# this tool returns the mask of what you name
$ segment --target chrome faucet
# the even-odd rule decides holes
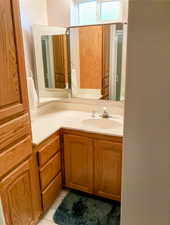
[[[92,117],[97,119],[98,118],[111,118],[111,117],[108,112],[106,107],[103,108],[103,113],[101,114],[97,113],[94,109],[92,112]]]
[[[106,107],[104,107],[103,110],[103,114],[100,116],[103,118],[110,118],[110,116],[108,112]]]
[[[68,87],[67,83],[66,86],[65,91],[67,92],[69,100],[72,96],[72,90]]]

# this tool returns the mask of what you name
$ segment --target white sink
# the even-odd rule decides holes
[[[98,128],[107,129],[114,129],[122,127],[122,123],[116,120],[111,118],[107,119],[102,118],[99,118],[95,119],[90,119],[84,120],[81,122],[85,125]]]

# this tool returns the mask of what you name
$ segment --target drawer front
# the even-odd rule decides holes
[[[28,137],[24,139],[18,143],[2,152],[0,155],[0,177],[4,176],[7,173],[12,169],[15,167],[25,159],[31,155],[32,153],[32,145],[31,138],[29,135]]]
[[[26,114],[11,121],[2,125],[0,125],[0,150],[5,150],[5,148],[13,143],[14,143],[20,139],[25,137],[31,135],[30,124],[29,118],[28,114]]]
[[[44,211],[48,210],[57,197],[61,190],[62,183],[61,180],[62,180],[61,177],[61,173],[59,173],[58,176],[55,177],[49,185],[44,191],[42,194],[43,206]]]
[[[59,151],[60,151],[60,140],[58,135],[57,137],[56,137],[49,141],[50,142],[43,147],[42,148],[39,152],[38,150],[38,156],[39,166],[42,167],[53,155]]]
[[[40,174],[41,186],[41,190],[44,190],[55,176],[57,175],[61,168],[61,154],[59,151],[44,167],[40,169]]]

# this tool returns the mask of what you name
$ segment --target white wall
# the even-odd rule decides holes
[[[125,131],[123,161],[123,185],[122,208],[122,225],[170,225],[170,0],[146,0],[138,1],[131,0],[130,3],[127,64],[127,82],[125,116]]]
[[[34,52],[33,46],[32,31],[31,29],[33,24],[47,25],[52,26],[59,26],[66,27],[70,25],[70,18],[71,0],[19,0],[20,2],[21,19],[24,39],[24,46],[26,62],[27,74],[30,75],[31,73],[35,74],[34,65],[34,56],[33,50]]]
[[[48,18],[48,22],[50,26],[57,26],[66,27],[70,26],[71,10],[71,6],[72,0],[47,0],[47,6]]]
[[[21,19],[23,32],[24,40],[24,46],[26,62],[27,75],[29,76],[32,74],[30,73],[35,73],[34,66],[33,44],[32,34],[32,30],[31,29],[33,24],[36,24],[47,25],[47,9],[46,0],[20,0],[20,5]]]

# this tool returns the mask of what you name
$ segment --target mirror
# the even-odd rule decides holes
[[[66,34],[57,35],[43,36],[41,38],[42,51],[43,61],[44,76],[45,88],[50,88],[54,89],[55,88],[59,88],[64,89],[69,87],[70,71],[70,59],[68,49],[69,51],[68,44],[69,44],[68,39]]]
[[[39,98],[69,98],[67,97],[79,98],[98,99],[119,101],[124,100],[125,86],[126,51],[127,29],[127,24],[122,24],[119,23],[115,24],[95,25],[74,27],[68,29],[59,27],[54,27],[35,25],[33,29],[37,75]]]
[[[70,93],[71,83],[70,85],[71,79],[70,54],[69,51],[70,50],[69,43],[70,45],[69,38],[66,28],[35,25],[33,28],[34,43],[36,64],[38,86],[39,98],[62,98],[69,97]]]
[[[71,72],[72,94],[73,97],[98,99],[113,100],[117,101],[124,100],[125,78],[125,69],[126,61],[125,63],[126,47],[126,27],[122,24],[114,24],[108,25],[99,25],[76,27],[70,28],[70,44],[71,66]]]

